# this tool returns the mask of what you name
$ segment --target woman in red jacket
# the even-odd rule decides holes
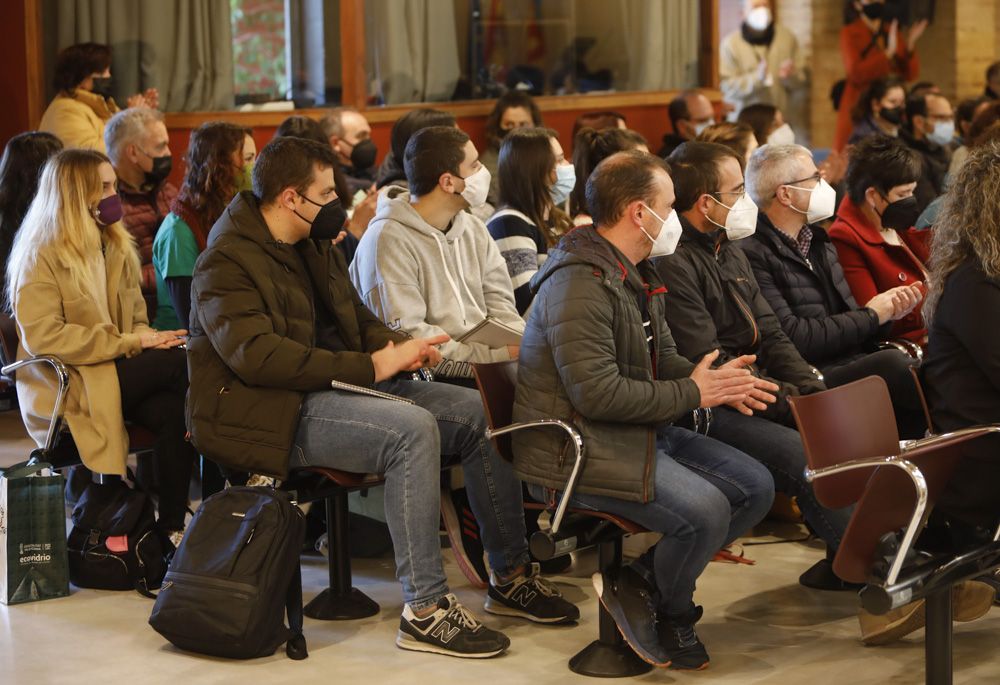
[[[861,141],[853,150],[846,177],[848,194],[841,203],[836,218],[829,231],[852,293],[858,302],[869,302],[875,295],[899,286],[916,286],[921,297],[927,277],[930,231],[918,231],[912,228],[919,212],[913,192],[922,170],[922,157],[895,138],[875,135]],[[926,328],[919,306],[909,314],[893,323],[888,337],[907,339],[923,346],[926,342]]]
[[[833,147],[837,152],[844,148],[851,134],[853,126],[851,113],[860,95],[874,80],[896,75],[905,81],[914,80],[919,72],[919,62],[915,49],[916,43],[927,27],[927,20],[922,20],[911,26],[904,37],[900,33],[897,20],[883,21],[885,7],[883,0],[847,0],[845,10],[845,26],[841,29],[840,48],[846,72],[846,81],[839,105],[837,127]]]

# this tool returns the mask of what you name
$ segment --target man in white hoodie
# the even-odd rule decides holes
[[[438,377],[473,387],[471,363],[517,359],[517,345],[494,347],[475,342],[461,342],[457,339],[488,317],[522,334],[525,324],[518,313],[506,264],[483,222],[465,210],[485,203],[491,177],[469,136],[457,128],[440,126],[419,130],[407,144],[403,160],[410,191],[390,186],[380,196],[375,216],[360,243],[350,269],[351,277],[366,305],[390,327],[420,337],[445,333],[453,339],[439,348],[444,359],[434,372]]]

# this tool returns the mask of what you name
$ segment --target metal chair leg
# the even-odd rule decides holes
[[[953,628],[952,609],[952,587],[949,586],[926,597],[925,661],[926,685],[951,685],[953,678],[952,649]]]

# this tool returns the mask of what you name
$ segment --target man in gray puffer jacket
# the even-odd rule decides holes
[[[615,579],[593,576],[598,593],[636,653],[651,664],[702,669],[709,659],[693,628],[702,612],[693,602],[694,583],[718,549],[745,532],[766,515],[773,497],[773,479],[764,467],[740,451],[670,424],[693,409],[728,404],[748,413],[765,408],[777,386],[746,371],[754,356],[741,357],[712,370],[713,353],[695,365],[678,355],[664,317],[663,286],[647,257],[672,251],[679,231],[672,183],[664,161],[642,152],[615,154],[597,167],[586,185],[586,200],[596,227],[580,228],[566,235],[531,282],[536,295],[521,347],[514,420],[557,418],[573,421],[584,437],[586,461],[572,504],[621,515],[665,536],[645,556]],[[513,434],[516,471],[536,497],[546,498],[546,489],[562,490],[572,467],[564,434],[532,429]],[[650,595],[656,595],[655,614],[651,610]]]

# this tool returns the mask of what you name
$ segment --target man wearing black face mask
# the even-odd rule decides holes
[[[924,291],[929,253],[928,242],[930,232],[912,229],[920,212],[914,192],[923,169],[921,157],[899,139],[872,135],[858,144],[852,153],[846,177],[848,196],[841,202],[836,219],[829,231],[855,301],[866,302],[878,294],[899,286],[917,286]],[[891,338],[904,338],[921,345],[926,343],[926,328],[919,307],[892,325]]]
[[[156,285],[155,272],[152,262],[152,245],[158,228],[170,210],[171,204],[177,195],[177,188],[167,180],[172,168],[172,159],[168,136],[161,112],[147,107],[133,107],[118,113],[109,121],[105,129],[105,140],[109,156],[118,178],[118,190],[124,210],[123,223],[136,240],[142,264],[142,288],[151,316],[155,316],[156,304]]]
[[[347,178],[352,194],[360,190],[369,190],[375,181],[375,165],[378,149],[371,137],[371,127],[363,115],[352,107],[337,107],[322,119],[321,123],[340,164],[342,170]]]

